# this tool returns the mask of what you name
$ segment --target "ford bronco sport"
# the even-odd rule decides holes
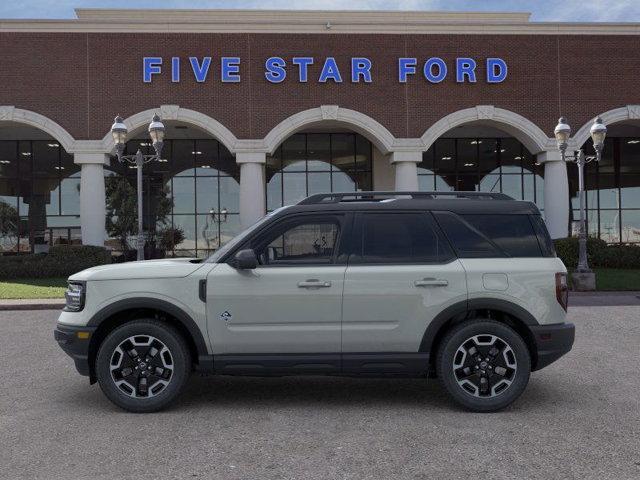
[[[565,322],[568,295],[565,265],[558,259],[537,206],[502,194],[463,192],[359,192],[346,194],[319,194],[271,213],[226,244],[207,259],[167,259],[95,267],[70,276],[65,306],[55,330],[55,339],[74,360],[77,370],[99,386],[112,402],[128,411],[147,412],[162,409],[178,396],[192,371],[229,375],[312,375],[438,377],[451,397],[462,406],[475,411],[494,411],[513,403],[525,389],[531,372],[545,367],[572,349],[575,326]]]

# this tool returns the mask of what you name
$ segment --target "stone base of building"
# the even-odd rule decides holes
[[[596,280],[594,272],[575,272],[571,274],[572,279],[573,289],[577,291],[592,291],[596,289]]]

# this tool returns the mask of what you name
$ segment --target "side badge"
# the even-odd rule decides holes
[[[232,320],[232,316],[229,311],[225,311],[220,315],[220,319],[226,322],[230,321]]]

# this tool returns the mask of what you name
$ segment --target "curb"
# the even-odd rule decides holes
[[[65,302],[54,299],[51,300],[8,300],[0,301],[0,311],[13,311],[36,310],[61,310],[64,306]]]

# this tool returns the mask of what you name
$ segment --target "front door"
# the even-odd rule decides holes
[[[443,236],[430,213],[416,212],[358,213],[354,223],[352,244],[356,247],[350,257],[345,279],[343,306],[343,325],[342,348],[346,362],[350,353],[417,353],[424,333],[431,320],[448,306],[467,300],[466,273]]]
[[[227,264],[219,264],[209,273],[207,281],[207,311],[209,336],[216,354],[309,354],[334,353],[339,366],[341,330],[341,306],[344,277],[346,266],[338,261],[338,252],[345,225],[345,215],[298,215],[280,220],[267,231],[241,248],[253,248],[259,259],[259,266],[253,270],[238,270]]]

